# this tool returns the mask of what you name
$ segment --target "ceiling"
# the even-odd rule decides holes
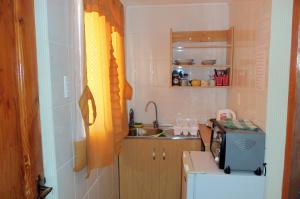
[[[162,5],[179,4],[190,4],[207,3],[221,3],[228,2],[231,0],[120,0],[126,5]]]

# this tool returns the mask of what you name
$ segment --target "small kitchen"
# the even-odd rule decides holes
[[[0,149],[2,158],[0,184],[0,198],[94,199],[290,199],[299,193],[299,134],[298,111],[299,41],[299,26],[300,0],[30,0],[26,1],[4,0],[0,2],[0,39],[1,43],[0,74],[2,87],[0,91],[1,127],[1,138]]]
[[[264,158],[266,114],[267,109],[268,69],[271,5],[271,1],[205,1],[188,4],[161,2],[154,3],[150,1],[139,2],[125,1],[126,9],[125,32],[126,44],[126,76],[133,89],[133,98],[128,103],[130,131],[123,144],[119,159],[120,199],[150,199],[234,198],[264,198],[266,164]],[[238,148],[230,147],[228,143],[234,144],[239,141],[240,153]],[[229,128],[227,118],[232,120],[234,128]],[[229,159],[233,159],[233,168],[227,167]],[[226,147],[221,142],[228,134]],[[238,134],[239,139],[229,136]],[[226,128],[226,133],[217,134]],[[233,154],[226,153],[226,148]],[[250,135],[243,137],[239,136],[245,134]]]

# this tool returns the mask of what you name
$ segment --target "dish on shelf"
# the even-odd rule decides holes
[[[201,80],[201,87],[208,87],[209,86],[209,82],[206,80]]]
[[[212,60],[204,60],[200,63],[203,65],[212,65],[216,64],[216,60],[214,59]]]
[[[201,80],[191,80],[191,86],[201,86]]]
[[[192,59],[176,59],[175,62],[176,65],[192,65],[194,62],[194,60]]]

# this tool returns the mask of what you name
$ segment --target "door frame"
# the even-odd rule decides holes
[[[46,177],[48,186],[53,187],[53,191],[49,194],[47,198],[52,199],[58,199],[58,190],[57,171],[56,162],[55,143],[54,130],[52,93],[51,82],[51,75],[50,54],[49,50],[48,19],[47,4],[47,0],[34,0],[35,6],[36,39],[37,53],[38,77],[39,90],[40,112],[41,129],[42,137],[43,160],[44,168],[44,174]]]
[[[300,22],[300,0],[294,0],[293,17],[292,37],[291,46],[291,55],[290,72],[289,87],[288,110],[287,120],[286,137],[285,157],[284,164],[283,184],[282,187],[282,199],[286,199],[291,198],[292,190],[291,188],[292,184],[291,182],[293,169],[295,169],[293,166],[293,157],[296,155],[297,151],[295,140],[295,123],[296,119],[295,116],[295,112],[297,100],[296,96],[297,80],[297,75],[296,77],[297,69],[297,58],[298,54],[297,52],[299,47],[298,42],[299,38],[298,38]]]

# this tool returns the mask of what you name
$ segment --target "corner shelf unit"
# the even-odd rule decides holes
[[[194,79],[208,81],[210,75],[211,77],[215,70],[225,70],[229,71],[229,83],[225,86],[207,86],[203,87],[199,86],[195,88],[227,88],[231,86],[232,82],[234,44],[233,41],[234,31],[233,27],[226,30],[204,31],[186,31],[174,32],[171,28],[170,33],[170,86],[176,88],[187,87],[189,86],[183,86],[173,85],[173,78],[172,74],[174,70],[181,70],[184,74],[189,72],[189,81]],[[185,64],[177,65],[179,64],[174,64],[176,59],[192,59],[196,61],[194,63],[189,65]],[[207,59],[216,59],[217,64],[211,65],[204,65],[200,62]],[[198,77],[195,75],[199,75]]]

